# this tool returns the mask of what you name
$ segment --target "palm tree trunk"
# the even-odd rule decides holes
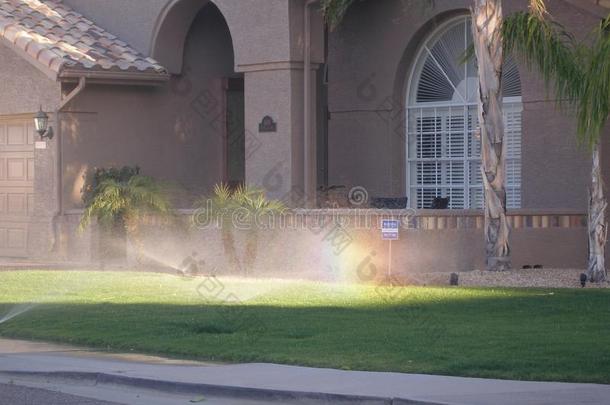
[[[140,219],[137,217],[128,217],[124,221],[124,226],[126,231],[126,235],[130,240],[135,250],[135,259],[137,265],[142,265],[144,261],[145,254],[144,253],[145,248],[140,229]]]
[[[504,127],[502,107],[503,100],[501,88],[502,68],[504,60],[501,30],[503,17],[501,0],[475,0],[475,6],[473,10],[473,37],[479,72],[479,128],[482,146],[482,162],[481,167],[485,197],[485,224],[486,264],[487,270],[502,271],[510,268],[509,226],[506,215],[506,193],[505,184],[506,146],[504,142]]]
[[[100,231],[99,236],[99,259],[102,268],[124,265],[127,257],[127,239],[125,223],[123,219],[120,219],[109,225],[100,224],[99,227]]]
[[[595,145],[593,152],[592,165],[592,181],[589,201],[588,224],[589,250],[588,279],[592,282],[601,282],[607,280],[607,272],[605,266],[605,248],[607,240],[607,232],[608,228],[606,220],[607,199],[604,194],[604,185],[601,170],[601,145],[599,141]]]
[[[246,245],[244,263],[244,267],[245,275],[247,275],[254,269],[254,265],[256,261],[257,257],[258,249],[258,233],[256,229],[252,229],[247,231],[246,240]]]
[[[231,222],[226,222],[222,224],[221,234],[222,240],[225,256],[227,259],[230,273],[237,273],[241,272],[241,266],[238,258],[235,239]]]

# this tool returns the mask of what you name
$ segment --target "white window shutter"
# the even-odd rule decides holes
[[[464,16],[450,21],[435,32],[423,46],[413,75],[407,119],[408,145],[409,194],[412,208],[430,208],[435,197],[450,197],[449,209],[482,209],[484,196],[480,168],[481,145],[476,133],[478,117],[477,109],[478,85],[477,70],[473,61],[461,63],[462,56],[472,43],[470,17]],[[519,208],[521,204],[521,118],[522,114],[521,85],[517,65],[512,57],[507,57],[504,68],[503,86],[507,157],[507,203],[509,208]]]

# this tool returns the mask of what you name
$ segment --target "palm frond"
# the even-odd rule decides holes
[[[610,111],[610,14],[600,25],[594,34],[594,40],[592,46],[580,45],[579,59],[585,61],[584,79],[581,85],[582,93],[579,102],[578,126],[580,135],[592,146],[596,143],[607,122]]]
[[[520,12],[506,18],[503,25],[503,34],[505,51],[515,53],[524,59],[529,68],[536,67],[548,87],[554,86],[559,101],[565,99],[572,100],[577,98],[581,91],[580,84],[583,74],[582,69],[576,61],[574,55],[574,45],[573,38],[561,25],[550,21],[535,14]]]
[[[89,226],[93,218],[96,218],[101,225],[110,226],[124,221],[128,218],[134,220],[150,213],[168,215],[171,211],[171,204],[162,184],[150,177],[139,175],[133,175],[129,179],[109,178],[102,181],[96,188],[92,197],[87,204],[78,228],[82,231]]]
[[[530,10],[532,14],[536,16],[540,19],[545,18],[547,14],[548,14],[546,5],[545,0],[530,0],[529,7]]]
[[[233,190],[227,185],[222,183],[216,185],[214,189],[214,193],[211,198],[203,197],[198,200],[195,205],[198,209],[207,211],[210,216],[219,219],[227,225],[230,221],[235,210],[247,210],[249,220],[260,217],[260,215],[268,215],[283,212],[285,208],[284,204],[278,200],[268,199],[264,190],[253,186],[241,185]]]
[[[273,211],[281,211],[285,208],[282,202],[277,200],[271,200],[267,198],[264,190],[262,189],[250,186],[241,186],[235,191],[234,198],[238,206],[246,209],[254,213],[270,213]]]
[[[345,15],[350,7],[356,0],[321,0],[321,8],[330,29],[333,30],[341,23]]]
[[[507,51],[519,54],[530,68],[535,66],[549,88],[553,87],[559,102],[566,102],[577,109],[578,134],[580,141],[592,147],[597,141],[606,123],[610,109],[610,34],[610,17],[605,19],[588,43],[577,43],[572,35],[560,24],[549,17],[543,4],[537,8],[532,6],[530,13],[518,13],[506,18],[503,27],[504,46]],[[531,0],[535,3],[542,3],[542,0]]]
[[[128,182],[127,187],[131,196],[134,209],[139,210],[163,214],[168,213],[171,209],[169,199],[165,191],[165,185],[148,176],[137,175],[131,178]]]
[[[113,222],[113,218],[120,216],[122,212],[126,207],[126,201],[123,196],[123,187],[120,182],[114,179],[108,179],[101,182],[96,189],[94,195],[90,200],[85,209],[78,228],[82,231],[90,224],[92,219],[96,218],[101,225],[108,225]]]

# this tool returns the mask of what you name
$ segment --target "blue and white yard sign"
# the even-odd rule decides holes
[[[382,220],[382,240],[398,240],[399,238],[400,220]]]

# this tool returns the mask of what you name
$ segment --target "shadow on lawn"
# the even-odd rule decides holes
[[[607,308],[608,296],[607,292],[566,290],[533,291],[500,298],[484,297],[369,306],[333,306],[289,307],[256,305],[85,304],[62,303],[44,304],[0,326],[0,336],[73,343],[116,351],[132,351],[193,359],[240,362],[268,362],[351,369],[408,372],[517,379],[610,383],[610,347],[598,344],[610,334],[610,309],[598,310],[592,317],[589,308]],[[8,312],[13,304],[0,304],[0,314]]]

